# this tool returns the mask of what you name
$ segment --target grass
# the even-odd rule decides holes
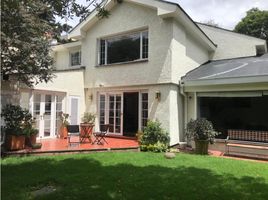
[[[207,200],[212,199],[224,199],[228,200],[235,199],[241,199],[245,200],[250,199],[267,199],[268,193],[268,163],[259,163],[221,158],[183,154],[177,154],[176,158],[171,160],[164,159],[163,154],[151,153],[138,153],[133,152],[115,153],[108,153],[82,154],[71,155],[30,157],[15,158],[15,157],[2,159],[2,182],[1,187],[2,191],[1,196],[3,200],[31,199],[31,191],[35,190],[42,187],[51,185],[57,188],[56,192],[41,197],[40,199],[103,199],[107,200],[114,199],[164,200],[169,199],[180,199],[184,200],[191,199]]]

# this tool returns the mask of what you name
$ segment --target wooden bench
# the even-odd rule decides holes
[[[240,130],[228,130],[228,135],[226,140],[225,141],[226,146],[225,150],[225,154],[231,155],[238,154],[238,155],[251,156],[255,157],[268,159],[268,131],[260,131]],[[250,149],[257,150],[253,152],[255,153],[237,151],[237,148]],[[259,154],[258,155],[257,151],[260,151],[259,150],[265,153]],[[236,151],[232,150],[236,148]]]

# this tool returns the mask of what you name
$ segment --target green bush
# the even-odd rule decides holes
[[[161,127],[161,123],[158,121],[148,121],[147,125],[144,129],[144,130],[143,134],[139,133],[139,137],[138,138],[140,145],[140,149],[143,151],[162,152],[164,152],[168,149],[169,141],[169,136],[167,132]]]
[[[209,140],[211,144],[215,141],[214,140],[215,136],[219,135],[220,133],[214,130],[212,122],[209,121],[204,118],[193,120],[192,118],[187,124],[186,131],[185,131],[187,139],[190,141],[193,140]]]
[[[1,116],[4,118],[5,124],[5,129],[7,134],[22,135],[28,135],[37,134],[37,130],[33,128],[33,125],[35,121],[32,117],[28,110],[24,109],[21,107],[17,105],[15,105],[7,104],[2,110]]]

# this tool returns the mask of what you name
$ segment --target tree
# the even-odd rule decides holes
[[[76,0],[2,0],[1,3],[1,59],[1,76],[5,79],[11,76],[15,76],[17,80],[30,86],[30,87],[41,82],[47,82],[53,78],[52,59],[50,51],[50,42],[53,37],[59,39],[62,31],[68,31],[71,27],[66,24],[62,24],[56,21],[56,16],[62,19],[75,17],[76,16],[83,20],[89,15],[91,10],[96,8],[99,12],[98,15],[100,18],[109,16],[109,12],[103,8],[107,0],[87,0],[87,5],[82,5],[77,3]],[[117,0],[120,4],[121,0]]]
[[[268,45],[268,11],[264,10],[262,11],[257,8],[253,8],[249,10],[248,9],[246,17],[243,18],[235,27],[234,31],[256,37],[266,40]]]

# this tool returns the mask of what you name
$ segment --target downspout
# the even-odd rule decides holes
[[[186,128],[187,121],[188,117],[188,107],[187,96],[184,91],[184,82],[180,81],[179,82],[180,89],[180,93],[184,98],[184,128]]]
[[[187,99],[188,101],[186,93],[184,91],[184,82],[180,80],[179,83],[180,90],[180,94],[184,97],[184,111],[183,109],[184,117],[184,131],[185,129],[187,124],[188,116],[188,104]],[[185,139],[184,140],[185,142]]]

